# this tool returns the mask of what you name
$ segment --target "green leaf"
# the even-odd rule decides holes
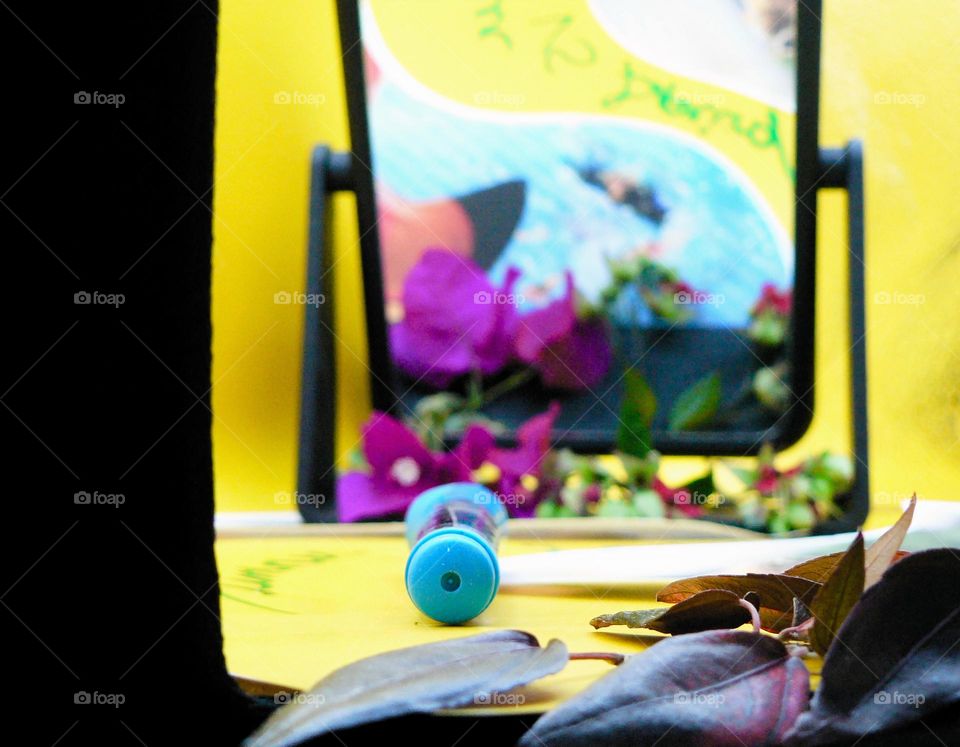
[[[783,377],[775,370],[769,367],[764,367],[757,370],[753,377],[752,388],[755,395],[763,406],[774,413],[783,413],[789,408],[793,394],[788,385],[783,381]]]
[[[669,430],[675,431],[693,430],[702,427],[711,421],[718,410],[721,398],[721,382],[718,374],[714,372],[696,382],[679,396],[671,409],[669,421]]]
[[[705,505],[705,498],[710,496],[717,492],[712,470],[698,478],[692,480],[683,485],[678,488],[687,492],[691,496],[699,501],[699,505]]]
[[[542,649],[535,637],[522,631],[502,630],[396,650],[357,661],[334,672],[318,682],[309,692],[301,694],[291,703],[274,712],[255,733],[244,742],[245,747],[284,747],[301,743],[319,735],[402,715],[491,702],[491,693],[507,691],[558,671],[566,665],[569,655],[565,644],[555,639]]]
[[[598,616],[589,622],[596,629],[623,624],[629,628],[643,628],[669,634],[682,634],[698,632],[703,630],[736,628],[750,621],[750,613],[740,602],[740,598],[733,592],[722,590],[707,590],[694,595],[670,607],[620,612]]]
[[[551,500],[545,501],[538,504],[535,509],[535,516],[538,518],[556,518],[558,508],[559,508],[558,504]]]
[[[865,575],[864,590],[873,585],[892,564],[906,557],[910,553],[899,549],[912,521],[916,500],[914,495],[908,507],[894,525],[865,550]],[[823,584],[835,570],[840,561],[846,555],[845,550],[804,561],[784,571],[784,574],[808,579]]]
[[[816,515],[811,507],[806,501],[800,502],[790,502],[787,508],[785,517],[789,524],[791,530],[804,529],[810,529],[816,522]]]
[[[625,390],[619,416],[619,424],[616,441],[617,450],[638,457],[644,457],[652,448],[651,426],[657,407],[656,397],[646,380],[640,372],[631,368],[625,374]]]
[[[859,531],[851,546],[840,560],[833,572],[817,593],[808,607],[814,620],[810,635],[810,642],[814,650],[822,656],[826,654],[838,630],[863,593],[865,576],[865,560],[863,536]]]

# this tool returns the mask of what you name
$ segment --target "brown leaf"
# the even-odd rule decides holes
[[[740,598],[731,591],[712,589],[695,594],[677,603],[673,607],[619,612],[596,617],[589,623],[596,629],[616,625],[624,625],[630,628],[643,628],[669,634],[682,634],[714,629],[736,628],[750,621],[750,612],[740,604]]]
[[[846,550],[817,557],[803,562],[786,570],[783,574],[807,579],[822,584],[832,574],[840,560],[846,554]],[[895,555],[892,562],[896,562],[911,554],[907,551],[898,550]],[[869,554],[871,548],[867,548],[865,553]]]
[[[826,653],[834,639],[835,634],[863,593],[865,576],[865,553],[862,533],[858,532],[857,536],[831,575],[817,593],[810,605],[810,611],[814,619],[814,623],[810,631],[810,642],[814,650],[822,656]]]
[[[822,584],[833,572],[846,551],[841,551],[817,557],[802,562],[783,571],[784,575],[794,576],[807,579]]]
[[[717,589],[731,592],[741,598],[752,592],[759,595],[760,605],[759,610],[762,626],[765,630],[777,632],[791,625],[793,612],[793,599],[797,598],[808,605],[821,587],[819,583],[804,578],[780,574],[748,574],[744,575],[720,575],[695,577],[674,582],[661,589],[657,596],[657,601],[677,603],[705,590]]]
[[[864,589],[869,588],[879,581],[884,573],[898,558],[899,550],[911,523],[916,505],[916,493],[911,499],[908,507],[894,525],[892,526],[865,551],[865,574]]]

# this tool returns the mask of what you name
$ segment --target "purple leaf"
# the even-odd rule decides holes
[[[504,692],[561,670],[568,662],[568,651],[562,642],[554,640],[542,649],[535,637],[522,631],[503,630],[396,650],[361,660],[337,670],[318,682],[309,692],[300,694],[294,701],[275,712],[244,744],[248,747],[279,747],[298,744],[319,735],[397,716],[489,702],[491,693]]]
[[[809,702],[809,675],[802,661],[789,655],[783,644],[773,638],[740,631],[711,631],[664,639],[640,655],[633,656],[594,685],[542,717],[521,742],[522,747],[548,747],[552,745],[659,745],[731,745],[735,747],[779,741]]]
[[[960,711],[960,591],[960,555],[954,550],[945,548],[912,554],[891,566],[878,583],[867,590],[842,625],[823,663],[821,684],[812,702],[810,711],[800,717],[790,735],[793,745],[809,745],[857,742],[890,730],[915,728],[918,735],[947,710]]]

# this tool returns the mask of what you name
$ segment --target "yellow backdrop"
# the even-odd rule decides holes
[[[960,241],[960,212],[956,208],[960,178],[960,92],[960,60],[954,46],[960,8],[949,0],[869,2],[865,0],[825,0],[821,143],[837,145],[854,136],[865,140],[867,160],[867,277],[873,501],[886,508],[916,490],[921,497],[954,498],[960,477]],[[303,306],[274,303],[274,293],[304,289],[309,153],[315,144],[349,145],[333,0],[293,0],[271,4],[246,0],[221,0],[216,143],[213,308],[214,336],[214,445],[218,510],[293,510],[289,492],[294,489]],[[849,421],[845,387],[848,373],[844,274],[847,256],[842,196],[821,197],[820,261],[817,356],[817,409],[813,428],[794,453],[844,444]],[[357,443],[358,426],[369,413],[356,226],[351,199],[338,196],[334,221],[340,415],[336,434],[341,454]]]

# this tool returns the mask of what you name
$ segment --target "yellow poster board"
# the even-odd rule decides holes
[[[444,626],[420,614],[407,597],[402,576],[409,548],[402,536],[351,536],[330,534],[326,536],[250,536],[219,539],[216,548],[221,584],[222,620],[228,669],[235,676],[272,683],[290,690],[305,690],[332,671],[357,660],[386,651],[498,629],[522,629],[535,635],[543,646],[554,637],[565,642],[571,652],[598,652],[637,653],[662,637],[660,633],[621,629],[594,630],[587,621],[600,614],[627,609],[656,607],[655,594],[661,583],[625,591],[585,587],[577,590],[512,592],[504,589],[485,612],[466,626]],[[522,689],[521,704],[478,709],[489,713],[504,708],[540,712],[577,693],[610,670],[610,664],[600,661],[573,661],[560,672]],[[507,539],[502,547],[504,555],[623,545],[623,539],[587,540]],[[814,672],[819,672],[819,659],[808,662]]]

